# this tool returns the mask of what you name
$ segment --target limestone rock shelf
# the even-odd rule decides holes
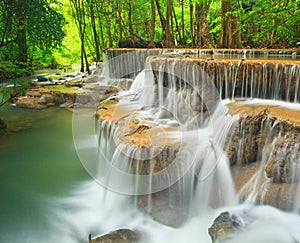
[[[242,198],[247,197],[253,190],[257,192],[257,202],[270,205],[287,210],[299,210],[296,201],[298,186],[299,165],[300,161],[300,105],[289,105],[285,103],[263,102],[238,101],[227,104],[230,115],[238,115],[239,118],[232,128],[231,132],[228,137],[225,150],[227,151],[231,164],[237,190],[240,191]]]
[[[166,78],[164,82],[165,87],[169,88],[172,79],[179,83],[183,81],[189,84],[194,88],[199,87],[203,90],[198,89],[199,94],[204,95],[208,92],[207,96],[211,95],[211,91],[215,87],[222,98],[252,98],[271,99],[295,102],[300,102],[300,61],[278,60],[266,60],[262,59],[254,60],[232,59],[217,59],[189,58],[179,57],[175,55],[164,55],[166,56],[150,57],[148,59],[155,74],[162,71],[165,72]]]
[[[78,90],[72,90],[60,91],[52,90],[48,88],[33,88],[28,90],[25,96],[18,97],[16,101],[15,102],[16,106],[24,108],[42,109],[51,106],[55,106],[65,104],[73,104],[75,101],[76,97],[76,93],[78,93]]]
[[[113,134],[114,131],[109,131],[111,136],[115,136],[116,145],[122,144],[129,150],[133,151],[131,155],[133,159],[130,159],[129,163],[134,172],[140,174],[145,174],[158,173],[170,165],[179,149],[180,144],[180,140],[178,139],[168,137],[168,134],[180,131],[179,124],[161,124],[159,120],[155,121],[152,113],[144,110],[140,110],[135,107],[129,107],[120,103],[120,98],[117,96],[113,96],[105,100],[101,101],[96,111],[96,115],[100,123],[104,123],[108,121],[116,124],[118,128],[116,134]]]

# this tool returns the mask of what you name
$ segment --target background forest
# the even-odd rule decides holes
[[[154,47],[157,41],[164,47],[168,47],[231,48],[271,48],[300,47],[300,0],[246,0],[242,1],[236,0],[95,0],[0,0],[1,19],[0,26],[0,48],[1,74],[2,78],[11,78],[11,75],[22,75],[30,71],[34,68],[49,67],[58,68],[71,66],[76,63],[80,63],[81,71],[88,69],[88,64],[102,59],[102,55],[104,48],[117,47],[120,41],[130,40],[145,44],[149,47]]]

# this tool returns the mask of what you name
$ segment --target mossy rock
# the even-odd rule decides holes
[[[140,238],[140,234],[132,230],[128,229],[120,229],[113,231],[103,235],[96,238],[92,239],[91,235],[89,235],[89,243],[136,243],[138,242]]]
[[[242,225],[239,221],[235,215],[233,215],[226,211],[227,212],[222,212],[214,221],[212,225],[208,230],[208,232],[211,238],[212,242],[212,243],[221,242],[222,242],[227,239],[235,233],[238,229],[242,227]]]

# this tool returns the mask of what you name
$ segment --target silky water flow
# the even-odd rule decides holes
[[[266,70],[261,77],[246,68],[241,89],[237,89],[237,69],[241,69],[240,62],[236,66],[231,63],[224,69],[230,69],[223,85],[220,77],[209,75],[202,66],[198,65],[182,56],[173,53],[155,57],[148,57],[144,69],[136,72],[130,90],[117,93],[118,101],[111,119],[94,122],[93,117],[95,109],[90,109],[82,116],[82,112],[74,113],[73,124],[74,140],[80,160],[93,179],[80,187],[74,195],[68,199],[70,203],[79,201],[84,206],[74,215],[69,215],[71,222],[79,215],[85,219],[86,229],[94,236],[120,228],[130,228],[141,233],[143,242],[157,243],[162,242],[211,242],[208,230],[215,218],[222,212],[227,211],[234,216],[243,228],[223,242],[300,242],[298,207],[300,186],[294,199],[294,212],[284,212],[267,205],[256,205],[255,201],[261,176],[264,172],[263,166],[257,172],[243,190],[247,190],[249,196],[241,203],[232,178],[228,157],[224,151],[226,139],[230,135],[231,127],[238,119],[238,115],[229,115],[226,104],[236,96],[259,103],[265,101],[253,98],[280,100],[283,96],[286,101],[299,102],[299,74],[297,77],[295,90],[287,89],[283,95],[279,84],[271,86],[266,80],[271,79],[280,84],[283,70],[287,79],[291,83],[291,76],[300,71],[293,66],[287,71],[276,66],[270,77]],[[270,137],[263,146],[261,159],[263,164],[272,153],[275,139],[280,135],[272,133],[274,123],[266,121],[262,127]],[[139,140],[129,139],[132,128],[131,122],[140,125],[135,127],[151,130],[148,134],[142,132],[138,134],[148,136],[146,145]],[[298,166],[294,165],[293,178],[296,178],[299,170]],[[107,73],[113,72],[105,69],[106,77],[99,85],[107,84]],[[117,72],[133,73],[129,66],[125,71],[118,68]],[[134,60],[134,53],[121,60]],[[299,152],[299,143],[291,151]],[[116,60],[112,60],[113,64],[109,68],[116,67]],[[294,103],[295,109],[299,109],[298,103]],[[290,103],[280,101],[288,107]],[[219,85],[212,85],[212,79]]]

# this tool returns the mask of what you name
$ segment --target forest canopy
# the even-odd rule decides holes
[[[242,1],[234,0],[103,0],[1,0],[0,5],[1,18],[0,27],[0,61],[9,62],[21,67],[55,65],[70,65],[81,60],[81,71],[85,70],[90,62],[101,61],[104,48],[117,47],[123,40],[138,41],[144,43],[149,47],[154,47],[156,42],[165,47],[232,48],[275,48],[298,47],[300,43],[300,0],[246,0]]]

